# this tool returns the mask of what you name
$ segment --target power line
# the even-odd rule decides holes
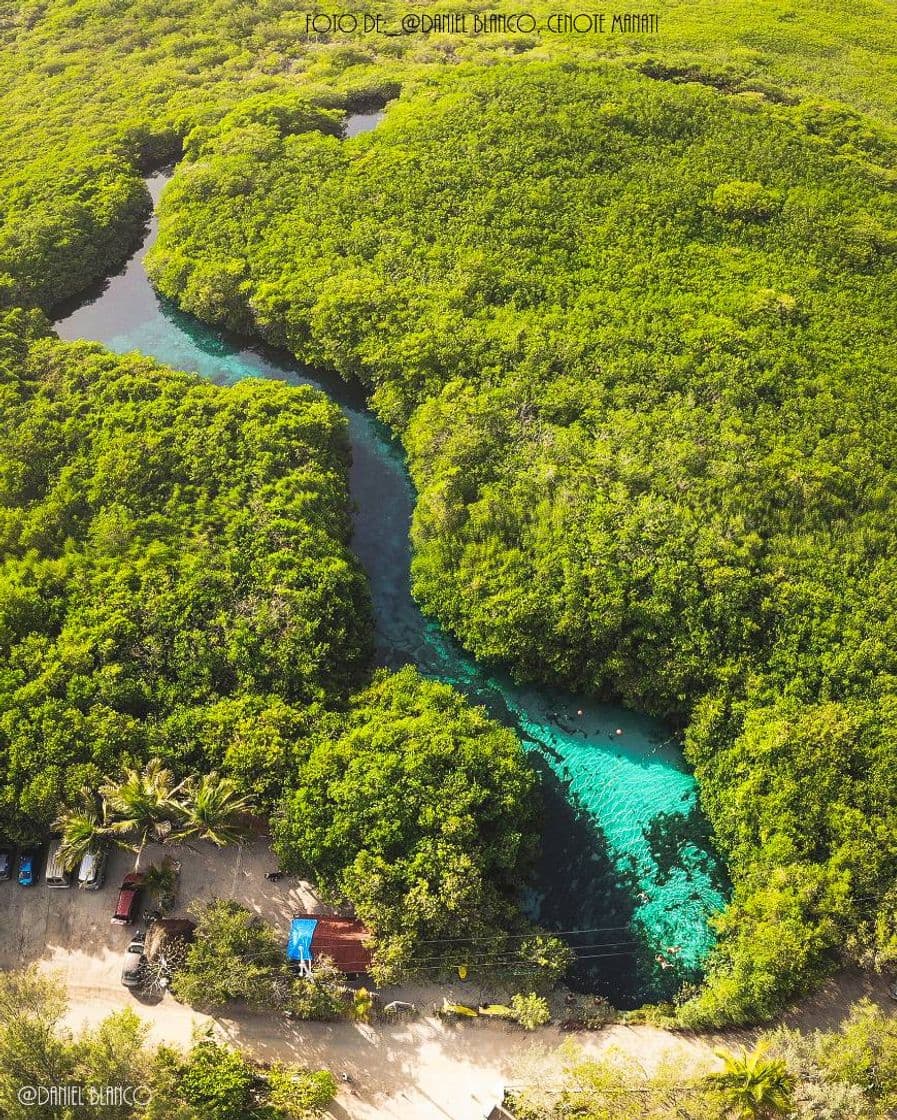
[[[409,972],[436,972],[451,971],[462,963],[474,966],[499,967],[508,972],[525,972],[530,973],[541,972],[540,966],[534,962],[525,961],[516,956],[498,954],[494,956],[468,956],[464,961],[448,961],[438,957],[430,957],[412,958],[403,964],[403,969]],[[612,951],[597,953],[579,953],[574,949],[574,963],[585,960],[603,959],[635,955],[635,949],[626,946],[644,946],[642,941],[616,942],[599,943],[578,947],[582,949],[606,948]],[[239,962],[247,964],[269,959],[271,953],[265,952],[240,955]],[[359,966],[359,971],[365,971],[368,964],[366,960],[356,962]]]
[[[509,975],[537,975],[541,973],[539,966],[531,963],[518,961],[502,965],[502,972]],[[409,974],[437,974],[454,971],[457,965],[448,963],[441,965],[431,965],[417,966],[412,962],[404,967]],[[580,961],[606,959],[613,959],[634,956],[634,950],[586,955],[578,958],[576,963]],[[367,962],[357,962],[357,971],[362,972],[367,971]],[[476,967],[478,962],[462,962]]]
[[[645,946],[642,940],[631,940],[610,941],[567,947],[576,955],[584,950],[593,949],[615,949],[625,946]],[[467,955],[467,957],[491,963],[500,963],[502,959],[520,961],[521,957],[508,955],[515,950],[509,950],[491,955],[482,951]],[[442,955],[436,954],[414,958],[413,960],[422,963],[446,959]]]
[[[492,941],[502,939],[525,939],[543,936],[554,936],[558,937],[579,934],[628,930],[632,929],[632,922],[621,925],[563,930],[540,930],[521,933],[495,934],[486,936],[424,939],[419,939],[417,944],[442,944],[462,942]]]

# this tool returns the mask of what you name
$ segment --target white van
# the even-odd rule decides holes
[[[45,872],[45,882],[49,888],[67,888],[71,887],[72,875],[63,866],[59,858],[60,840],[56,839],[52,842]]]
[[[80,888],[88,890],[99,890],[103,885],[105,879],[106,857],[106,852],[102,850],[91,850],[86,853],[79,866],[78,873],[78,884]]]

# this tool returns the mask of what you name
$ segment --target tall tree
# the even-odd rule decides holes
[[[41,976],[34,967],[26,971],[0,974],[0,1114],[7,1120],[55,1120],[61,1113],[57,1106],[22,1098],[20,1091],[37,1087],[69,1084],[74,1071],[72,1054],[56,1028],[66,1009],[66,1000],[57,981],[50,977]]]
[[[172,773],[157,759],[152,759],[142,770],[127,769],[122,780],[115,782],[106,781],[99,792],[107,800],[114,818],[109,828],[119,842],[136,852],[135,868],[139,866],[141,854],[149,839],[161,841],[171,838],[183,816],[183,810],[176,798],[184,783],[175,784]],[[134,832],[139,838],[136,846],[124,842],[121,837]]]
[[[108,803],[103,797],[98,798],[90,790],[83,790],[81,804],[65,811],[56,819],[53,827],[61,833],[62,839],[58,854],[63,866],[70,871],[77,867],[88,852],[95,850],[112,838],[118,840],[114,833],[113,824],[109,817]]]
[[[194,909],[198,923],[185,965],[175,973],[171,988],[177,997],[192,1006],[212,1009],[233,1000],[243,1000],[256,1006],[271,1006],[275,1001],[277,980],[285,974],[286,964],[283,946],[273,930],[249,910],[233,900],[214,899],[208,905]]]

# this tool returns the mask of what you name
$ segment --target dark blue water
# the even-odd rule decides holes
[[[61,313],[55,327],[63,339],[96,339],[117,352],[140,351],[178,369],[194,371],[222,386],[250,376],[316,386],[341,405],[348,419],[352,453],[350,484],[354,508],[353,546],[370,580],[376,627],[377,662],[393,668],[412,661],[425,673],[455,685],[519,732],[542,776],[545,811],[542,859],[525,900],[527,909],[546,926],[563,932],[577,953],[576,978],[581,986],[605,994],[621,1007],[671,995],[684,979],[695,979],[713,939],[706,920],[725,905],[725,871],[713,851],[698,804],[696,786],[674,737],[660,724],[631,711],[554,690],[516,687],[507,677],[483,669],[421,612],[411,597],[409,532],[414,496],[400,448],[366,408],[361,390],[336,378],[299,367],[292,359],[213,330],[158,297],[148,283],[142,262],[157,230],[153,219],[145,243],[120,273]],[[349,120],[347,137],[376,124],[379,113]],[[168,178],[160,174],[147,182],[156,201]]]

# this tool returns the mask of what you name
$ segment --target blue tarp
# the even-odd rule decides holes
[[[311,962],[312,958],[311,947],[312,940],[317,924],[317,920],[312,918],[294,918],[291,922],[290,933],[286,953],[287,959],[296,962]]]

